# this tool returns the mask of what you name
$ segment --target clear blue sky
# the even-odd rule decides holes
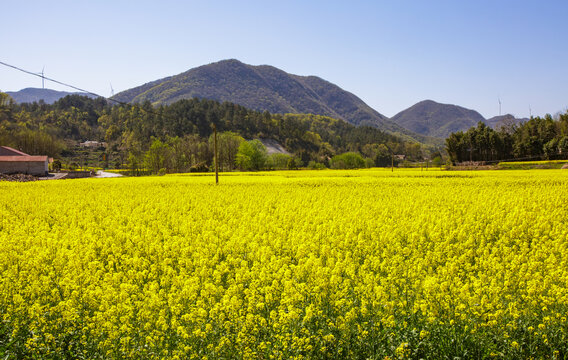
[[[45,75],[106,96],[110,96],[110,83],[117,92],[202,65],[233,57],[251,65],[270,64],[292,74],[319,76],[353,93],[384,115],[391,116],[421,100],[430,99],[443,103],[452,103],[479,111],[485,117],[498,115],[500,97],[503,111],[521,117],[529,116],[529,106],[534,116],[563,111],[568,107],[568,1],[457,1],[406,1],[402,0],[382,1],[228,1],[106,1],[22,1],[6,1],[1,7],[2,20],[0,60],[39,73],[45,65]],[[41,87],[41,79],[0,66],[0,90],[16,91],[26,87]],[[46,87],[61,90],[70,90],[47,81]]]

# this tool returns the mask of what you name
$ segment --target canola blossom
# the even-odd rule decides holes
[[[217,187],[211,175],[186,175],[140,178],[91,179],[18,183],[0,182],[0,354],[1,358],[240,359],[356,359],[527,358],[564,358],[568,357],[568,172],[562,170],[462,172],[399,170],[394,172],[373,169],[353,171],[308,171],[223,174]]]

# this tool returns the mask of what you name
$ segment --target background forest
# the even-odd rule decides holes
[[[201,171],[209,171],[213,163],[213,125],[217,127],[220,171],[275,169],[307,167],[314,168],[356,168],[378,166],[391,166],[392,162],[404,160],[406,164],[431,160],[434,164],[472,162],[496,162],[500,160],[551,159],[563,159],[568,157],[568,113],[556,116],[535,117],[521,124],[503,124],[495,130],[481,122],[465,132],[452,133],[446,140],[446,149],[441,149],[415,142],[411,142],[369,126],[355,126],[344,121],[324,116],[308,114],[276,114],[254,111],[232,103],[194,98],[156,107],[147,102],[140,104],[113,104],[102,98],[94,99],[77,95],[67,96],[50,105],[40,102],[17,104],[5,93],[0,93],[0,144],[19,149],[30,154],[45,154],[55,158],[54,168],[64,167],[69,169],[92,167],[128,169],[134,174]],[[266,142],[282,146],[284,151],[274,153],[266,150]],[[78,146],[84,141],[97,141],[100,145],[93,148]]]
[[[145,170],[170,172],[207,171],[213,163],[213,124],[217,126],[219,146],[219,163],[221,170],[229,171],[234,169],[253,170],[276,168],[319,167],[333,167],[336,155],[335,167],[387,166],[391,164],[392,154],[404,154],[409,160],[420,161],[430,149],[418,143],[408,142],[373,127],[352,125],[342,120],[312,114],[276,114],[254,111],[232,103],[198,99],[181,100],[172,104],[153,107],[150,103],[113,105],[102,98],[94,99],[72,94],[50,105],[43,103],[15,104],[8,95],[0,93],[0,143],[17,148],[31,154],[46,154],[57,159],[66,167],[100,166],[107,168],[127,168],[137,172]],[[97,158],[93,159],[79,143],[87,141],[105,142],[104,147],[99,147]],[[277,153],[269,156],[263,144],[258,139],[272,141],[282,145],[289,154]]]
[[[568,159],[568,111],[564,114],[559,114],[555,120],[549,114],[544,117],[533,117],[529,120],[518,125],[514,124],[505,124],[495,129],[491,128],[480,122],[477,127],[473,127],[465,132],[452,133],[446,140],[446,150],[452,162],[465,162],[469,161],[494,162],[508,160]]]

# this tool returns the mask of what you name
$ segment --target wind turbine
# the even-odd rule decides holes
[[[112,83],[110,83],[111,95],[111,97],[114,96],[114,90],[112,86]]]
[[[499,116],[501,116],[501,107],[502,103],[501,102],[500,97],[498,97],[499,107]]]
[[[44,81],[45,79],[44,74],[45,66],[43,66],[42,71],[39,73],[36,74],[41,75],[42,81],[42,89],[45,89],[44,85]]]

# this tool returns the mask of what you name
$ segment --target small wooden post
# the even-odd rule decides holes
[[[391,172],[394,172],[394,153],[391,152]]]
[[[217,133],[216,126],[217,125],[213,124],[214,136],[214,152],[215,172],[215,181],[217,185],[218,183],[218,154],[217,137]]]

